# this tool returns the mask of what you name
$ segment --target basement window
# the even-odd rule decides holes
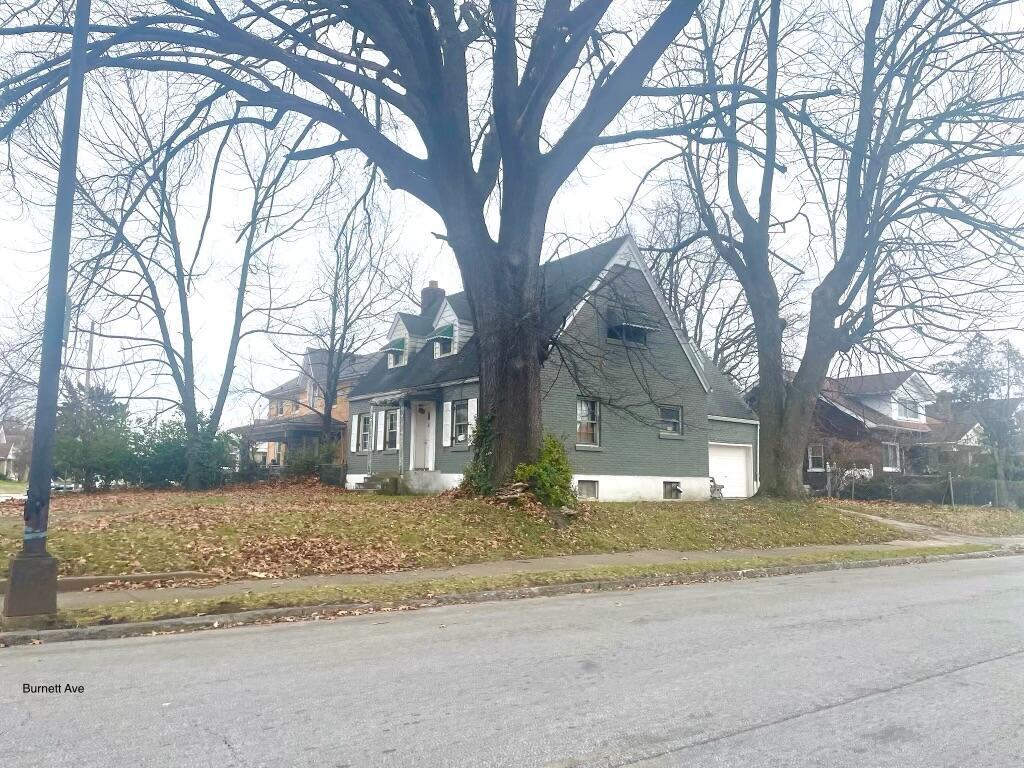
[[[677,500],[681,498],[681,484],[677,481],[663,481],[663,499],[668,500]]]
[[[577,483],[577,495],[580,500],[594,500],[598,499],[598,481],[594,480],[579,480]]]

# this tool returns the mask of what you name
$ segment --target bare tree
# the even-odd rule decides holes
[[[697,27],[673,52],[675,70],[656,90],[678,99],[656,130],[668,135],[689,134],[672,158],[685,174],[701,224],[699,231],[729,266],[745,292],[757,338],[761,432],[761,490],[766,494],[792,496],[802,492],[801,468],[806,437],[820,387],[834,360],[863,349],[894,359],[906,352],[892,340],[945,343],[985,323],[1020,287],[1020,215],[1005,207],[1010,160],[1024,154],[1020,65],[1021,29],[1006,26],[1010,0],[953,1],[873,0],[869,7],[801,8],[785,19],[779,0],[750,0],[710,6],[699,15]],[[808,325],[797,367],[787,371],[783,287],[794,274],[801,276],[809,305]],[[809,228],[803,248],[796,248],[792,232],[800,220]],[[704,88],[693,86],[699,74]]]
[[[120,348],[116,367],[138,367],[156,385],[130,398],[155,401],[181,413],[190,443],[189,484],[200,484],[202,446],[216,434],[229,398],[240,342],[249,335],[266,332],[278,288],[272,259],[276,248],[303,229],[320,209],[321,199],[307,172],[313,167],[294,163],[289,154],[309,134],[309,126],[279,120],[274,131],[228,121],[213,144],[194,143],[167,158],[166,137],[179,123],[183,107],[162,79],[130,72],[108,77],[101,96],[103,109],[82,133],[92,161],[79,171],[78,196],[82,200],[72,287],[78,318],[86,307],[102,324],[88,333]],[[195,305],[204,301],[203,290],[226,274],[235,280],[222,371],[209,398],[198,369],[194,322]],[[223,245],[208,242],[209,226],[219,195],[233,198],[230,216],[237,219],[235,238],[226,256]],[[188,218],[192,202],[199,199],[206,212],[199,223]],[[34,146],[37,156],[56,163],[38,134]],[[241,183],[238,193],[229,187],[232,181]]]
[[[395,305],[412,292],[413,268],[397,250],[389,209],[379,201],[377,168],[372,168],[361,188],[343,175],[343,186],[356,192],[342,218],[329,227],[331,243],[320,253],[310,294],[286,321],[278,320],[278,350],[301,369],[305,355],[295,350],[295,341],[302,342],[302,349],[313,349],[323,357],[321,380],[314,383],[317,391],[303,405],[321,415],[321,439],[328,442],[333,430],[333,411],[339,397],[339,380],[354,370],[356,356],[374,347],[386,334],[385,321],[393,317]]]
[[[744,391],[753,385],[757,376],[757,345],[756,330],[745,294],[730,267],[708,240],[692,204],[689,185],[670,178],[654,203],[639,210],[644,227],[638,236],[648,264],[684,332],[712,361],[719,369]],[[795,302],[788,305],[786,313],[786,348],[790,347],[800,323]],[[780,288],[784,297],[793,295],[797,286],[796,276],[792,275]]]
[[[365,0],[287,5],[256,0],[228,8],[176,0],[143,8],[115,2],[96,21],[90,38],[89,67],[170,71],[199,90],[194,111],[174,140],[203,131],[212,103],[229,100],[242,120],[263,110],[297,113],[336,133],[337,140],[298,151],[305,158],[355,149],[379,167],[391,186],[405,191],[439,213],[461,271],[479,340],[482,413],[490,417],[495,434],[493,476],[505,481],[518,463],[534,459],[541,443],[540,366],[547,346],[540,332],[540,256],[548,210],[556,193],[594,146],[640,138],[629,129],[614,135],[602,135],[642,86],[666,49],[691,18],[697,0],[641,0],[627,5],[606,0],[491,1]],[[32,3],[6,0],[3,34],[19,38],[0,84],[1,137],[7,137],[63,86],[69,30],[59,0]]]

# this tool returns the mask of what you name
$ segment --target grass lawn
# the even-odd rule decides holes
[[[667,578],[742,569],[818,563],[845,562],[981,551],[987,548],[973,544],[900,550],[865,549],[833,554],[809,553],[797,555],[685,562],[647,566],[606,566],[567,571],[559,571],[478,578],[459,577],[394,584],[333,586],[272,593],[248,593],[227,598],[149,603],[131,603],[126,593],[126,603],[93,608],[61,611],[54,626],[74,627],[153,620],[186,616],[223,614],[265,608],[356,603],[384,604],[447,595],[545,585],[655,577]]]
[[[27,483],[25,482],[0,479],[0,495],[5,494],[19,494],[24,493],[27,485]]]
[[[352,493],[311,485],[289,485],[278,487],[249,487],[210,493],[118,491],[91,495],[63,495],[54,499],[51,518],[50,548],[59,559],[63,575],[107,575],[174,570],[199,570],[224,579],[352,572],[380,572],[526,557],[649,549],[714,550],[744,547],[761,548],[814,544],[874,544],[908,536],[896,530],[813,502],[691,502],[594,504],[569,527],[560,531],[531,512],[505,509],[476,501],[427,496],[393,497]],[[0,563],[20,547],[21,505],[15,502],[0,503]]]
[[[838,507],[859,511],[885,518],[932,526],[951,532],[973,535],[1007,536],[1024,535],[1024,512],[1007,508],[966,506],[951,507],[934,504],[913,504],[883,501],[865,502],[845,502],[836,502]]]

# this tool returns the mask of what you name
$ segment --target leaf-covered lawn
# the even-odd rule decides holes
[[[842,501],[839,506],[885,518],[932,526],[951,532],[973,535],[1011,536],[1024,535],[1024,511],[994,507],[963,506],[953,507],[934,504],[912,504],[886,501],[860,502]]]
[[[552,555],[656,549],[700,549],[761,548],[814,544],[871,544],[907,537],[896,530],[810,502],[690,502],[594,504],[567,529],[558,529],[532,512],[506,509],[477,501],[430,496],[394,497],[353,493],[312,485],[292,485],[279,487],[251,487],[208,493],[130,491],[56,497],[51,514],[50,546],[66,575],[115,574],[196,569],[225,579],[351,572],[366,573]],[[18,502],[0,503],[0,555],[6,568],[7,555],[20,548],[21,506]]]

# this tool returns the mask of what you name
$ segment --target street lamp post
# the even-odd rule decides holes
[[[47,551],[47,534],[56,429],[60,373],[64,343],[63,337],[66,309],[68,275],[79,140],[91,0],[78,0],[74,20],[53,227],[33,443],[28,492],[25,507],[22,551],[11,558],[4,614],[9,617],[56,614],[57,560]]]

